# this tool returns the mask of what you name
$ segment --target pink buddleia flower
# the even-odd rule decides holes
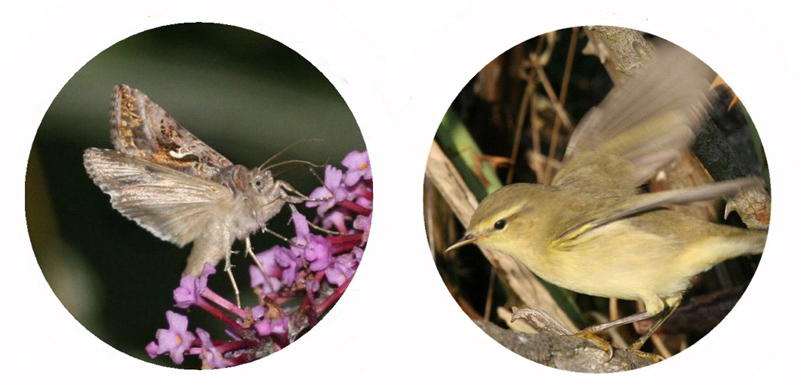
[[[200,277],[196,277],[189,275],[183,277],[180,282],[180,286],[173,291],[173,297],[178,307],[183,308],[188,308],[190,305],[198,303],[200,299],[200,294],[206,289],[208,277],[216,272],[216,270],[211,264],[205,263],[202,273]]]
[[[168,353],[173,362],[177,364],[182,364],[184,360],[184,353],[190,348],[192,343],[196,339],[194,335],[188,331],[188,319],[187,317],[171,311],[167,311],[166,314],[169,329],[158,329],[156,333],[156,341],[150,342],[146,347],[149,357],[154,358],[158,355]]]
[[[368,180],[372,179],[371,165],[370,165],[368,153],[365,151],[361,152],[357,151],[352,151],[342,160],[342,165],[348,168],[347,172],[345,173],[344,180],[345,185],[350,186],[354,186],[360,179]]]
[[[169,328],[156,330],[156,340],[148,343],[145,349],[150,357],[167,354],[175,364],[181,364],[188,355],[198,357],[205,368],[221,368],[242,364],[268,355],[289,345],[315,325],[342,296],[359,265],[370,229],[372,209],[372,181],[371,170],[366,152],[351,152],[342,163],[347,171],[330,166],[326,166],[323,186],[314,190],[309,197],[315,199],[306,202],[308,207],[318,207],[312,227],[305,215],[294,210],[291,215],[294,232],[288,245],[277,245],[255,255],[259,265],[249,265],[250,285],[257,297],[253,306],[242,306],[208,288],[208,278],[217,271],[208,263],[199,277],[185,276],[172,294],[177,307],[205,312],[222,323],[225,329],[215,334],[202,328],[196,328],[193,333],[188,330],[188,317],[171,311],[166,312]]]
[[[204,366],[217,369],[228,367],[233,364],[223,356],[222,352],[213,345],[210,334],[206,331],[200,328],[199,327],[196,331],[201,343],[201,351],[200,356]]]

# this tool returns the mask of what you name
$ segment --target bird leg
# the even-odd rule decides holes
[[[650,318],[661,313],[654,314],[647,311],[644,311],[639,313],[635,314],[612,321],[599,324],[588,327],[576,333],[577,334],[589,333],[593,334],[615,327],[631,323]]]
[[[677,302],[666,305],[668,306],[657,315],[662,315],[657,320],[648,330],[648,331],[629,347],[629,350],[634,351],[638,351],[649,338],[661,325],[668,318],[672,315],[677,308],[680,303],[680,299],[678,299]]]
[[[627,350],[640,356],[658,362],[664,359],[660,357],[640,350],[644,344],[660,326],[677,308],[680,303],[680,297],[676,300],[669,300],[664,308],[657,313],[645,311],[612,321],[591,326],[576,333],[573,336],[585,338],[589,339],[601,346],[605,350],[613,349],[609,343],[596,336],[595,333],[619,326],[647,319],[654,317],[658,317],[654,324],[650,327],[646,333],[629,346]]]

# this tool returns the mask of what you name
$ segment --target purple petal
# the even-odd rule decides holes
[[[336,286],[343,284],[346,280],[345,274],[336,266],[331,266],[325,270],[325,275],[328,282]]]
[[[259,335],[263,337],[265,337],[271,334],[272,332],[272,327],[268,319],[265,318],[258,321],[254,324],[254,327]]]
[[[342,165],[348,168],[344,178],[344,184],[348,186],[353,186],[362,178],[369,180],[372,179],[371,168],[367,152],[352,151],[342,160]]]
[[[299,264],[297,258],[293,252],[299,248],[293,246],[291,250],[283,247],[277,247],[280,249],[276,250],[275,258],[275,262],[278,267],[282,269],[281,276],[283,283],[288,286],[294,283],[299,269]],[[277,286],[272,289],[277,292]]]
[[[192,305],[197,303],[200,299],[200,295],[206,288],[209,275],[214,274],[217,270],[211,265],[206,263],[203,268],[202,274],[199,278],[191,275],[188,275],[181,278],[179,287],[173,291],[173,297],[178,307],[183,308],[187,308]]]
[[[254,288],[261,285],[265,285],[267,281],[265,276],[261,269],[254,265],[249,265],[250,283],[250,288]]]
[[[309,241],[304,250],[304,257],[310,264],[309,269],[313,271],[319,271],[328,267],[332,259],[332,243],[320,236],[315,235],[311,235],[310,241]]]
[[[155,341],[151,341],[146,347],[145,349],[148,354],[151,358],[155,358],[156,357],[160,354],[158,350],[159,346],[158,345]]]
[[[314,278],[312,278],[307,280],[305,286],[308,291],[312,293],[316,293],[319,289],[320,287],[319,282]]]
[[[196,338],[192,333],[187,331],[188,323],[188,318],[184,316],[168,310],[166,314],[169,327],[169,329],[158,329],[156,333],[156,339],[157,345],[153,347],[153,343],[147,345],[146,349],[149,355],[169,353],[171,360],[177,364],[181,364],[184,359],[184,354],[191,346],[192,341]]]
[[[188,319],[186,316],[170,311],[166,311],[167,320],[168,324],[171,331],[185,331],[188,327]]]
[[[258,305],[260,306],[256,306],[251,309],[251,313],[254,318],[259,319],[263,317],[267,311],[265,307]]]
[[[284,334],[288,332],[288,319],[287,317],[283,317],[278,319],[271,322],[272,332],[272,333],[277,334]]]
[[[204,330],[199,328],[195,330],[201,342],[202,348],[201,354],[200,356],[205,363],[210,366],[217,369],[227,367],[231,365],[230,361],[226,360],[221,353],[213,344],[210,337],[210,334]]]
[[[353,227],[356,229],[364,231],[364,232],[368,233],[370,228],[371,223],[371,219],[372,213],[368,216],[358,215],[355,219],[353,223]]]
[[[322,223],[324,228],[329,228],[329,229],[333,226],[341,233],[346,233],[347,229],[348,229],[345,222],[348,217],[340,211],[336,210],[325,215],[322,219]]]
[[[292,212],[292,222],[294,225],[296,233],[296,240],[301,243],[305,242],[308,238],[309,233],[309,226],[307,220],[305,216],[298,212]]]
[[[330,190],[334,190],[340,186],[342,182],[343,172],[333,166],[327,165],[325,169],[324,180],[324,186]]]

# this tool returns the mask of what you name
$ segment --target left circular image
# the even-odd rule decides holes
[[[31,150],[26,178],[26,214],[32,246],[45,278],[63,305],[83,326],[106,343],[131,356],[157,364],[189,369],[230,367],[263,358],[295,342],[321,321],[344,293],[361,262],[370,228],[372,208],[372,178],[368,154],[353,115],[333,86],[311,63],[289,48],[259,33],[227,25],[194,23],[165,26],[140,33],[111,46],[87,63],[61,90],[43,118]]]

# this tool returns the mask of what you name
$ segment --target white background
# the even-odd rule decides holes
[[[798,191],[797,78],[800,62],[794,25],[797,12],[764,1],[672,2],[664,8],[608,1],[527,1],[522,4],[497,1],[406,1],[389,3],[344,1],[281,2],[265,6],[231,1],[79,3],[53,2],[4,8],[0,12],[0,107],[3,120],[2,165],[7,173],[2,198],[3,265],[0,274],[0,384],[161,385],[180,383],[203,385],[271,385],[397,386],[442,384],[476,386],[590,384],[597,387],[625,384],[672,385],[702,382],[713,384],[777,381],[795,375],[798,258],[794,222],[800,219],[795,201]],[[422,186],[426,157],[437,125],[454,96],[481,67],[514,44],[551,30],[586,24],[620,25],[654,33],[687,48],[721,73],[745,103],[762,136],[770,166],[773,194],[773,216],[766,250],[753,282],[732,313],[707,337],[674,359],[637,371],[599,376],[562,372],[532,363],[506,350],[481,333],[458,308],[439,279],[426,244],[422,213]],[[29,243],[24,217],[24,173],[34,134],[49,104],[70,76],[100,51],[133,34],[162,25],[197,21],[225,23],[258,31],[289,46],[318,67],[344,97],[362,129],[374,170],[375,207],[371,238],[361,266],[347,293],[326,319],[299,342],[266,359],[228,370],[194,372],[154,366],[122,354],[95,338],[71,317],[51,292],[38,267]]]

